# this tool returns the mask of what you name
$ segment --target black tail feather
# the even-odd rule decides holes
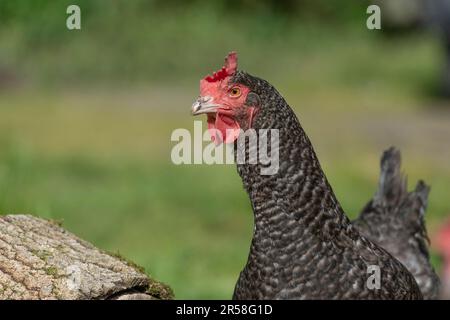
[[[399,150],[393,147],[391,147],[383,153],[381,161],[381,170],[378,190],[373,200],[381,205],[389,207],[394,207],[398,206],[406,194],[407,192],[407,179],[400,173],[401,161],[401,155]]]
[[[381,170],[378,188],[372,200],[370,200],[354,223],[361,234],[383,247],[406,266],[410,272],[414,275],[425,298],[432,299],[437,298],[440,282],[429,260],[429,239],[427,233],[425,221],[425,214],[427,207],[430,188],[424,181],[420,180],[412,192],[407,192],[407,179],[401,172],[401,155],[398,149],[391,147],[383,153],[381,160]]]

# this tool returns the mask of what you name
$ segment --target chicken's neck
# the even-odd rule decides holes
[[[255,227],[250,255],[259,251],[274,251],[284,255],[286,247],[294,246],[308,238],[324,239],[335,236],[350,225],[323,172],[309,139],[301,127],[297,118],[294,113],[282,98],[277,95],[268,100],[275,106],[262,109],[255,119],[254,127],[258,133],[260,129],[279,129],[279,171],[272,175],[261,175],[262,164],[238,164],[238,171],[241,177],[245,188],[249,195],[253,209]]]

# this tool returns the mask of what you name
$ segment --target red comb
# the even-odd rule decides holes
[[[205,77],[205,80],[209,82],[214,82],[222,80],[229,76],[234,74],[236,72],[237,68],[237,53],[235,52],[230,52],[225,59],[225,63],[224,67],[222,67],[220,71],[214,72],[212,76],[209,75]]]
[[[219,81],[225,79],[228,75],[228,73],[225,67],[222,67],[222,69],[216,72],[214,72],[212,76],[209,75],[205,77],[205,80],[209,82],[214,82]]]

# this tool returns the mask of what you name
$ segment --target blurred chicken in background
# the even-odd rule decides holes
[[[436,248],[440,253],[443,259],[443,264],[441,276],[441,280],[442,284],[440,297],[443,299],[450,300],[450,220],[448,220],[440,229],[437,234],[434,240],[434,244]]]

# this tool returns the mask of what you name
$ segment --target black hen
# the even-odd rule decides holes
[[[224,141],[230,143],[236,140],[240,129],[253,128],[259,136],[261,129],[276,129],[279,133],[279,144],[270,145],[279,152],[279,170],[273,175],[260,174],[266,166],[260,163],[252,164],[247,162],[236,165],[251,202],[254,215],[254,232],[247,263],[239,278],[233,295],[233,299],[421,299],[422,295],[414,277],[401,263],[385,250],[361,235],[345,215],[324,174],[311,144],[293,111],[275,88],[266,81],[237,70],[236,54],[230,54],[226,60],[225,66],[218,72],[202,80],[200,84],[200,96],[193,106],[193,114],[207,113],[209,129],[217,129],[211,133],[216,142]],[[372,267],[379,268],[380,286],[369,285]],[[244,158],[249,159],[249,143]]]
[[[378,190],[373,198],[365,207],[357,219],[353,223],[362,235],[384,248],[406,266],[409,271],[413,274],[420,288],[425,299],[437,299],[439,295],[440,281],[429,260],[428,240],[424,217],[428,199],[429,188],[423,181],[419,181],[414,191],[408,194],[406,179],[400,172],[401,159],[400,152],[393,147],[384,152],[381,161],[381,171]]]

